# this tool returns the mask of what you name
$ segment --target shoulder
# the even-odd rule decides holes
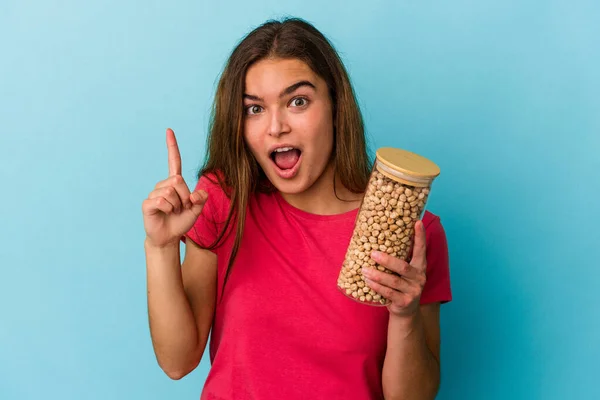
[[[219,171],[209,171],[207,172],[202,172],[197,179],[196,184],[196,189],[202,189],[200,190],[210,191],[219,190],[224,192],[225,183],[224,175]]]
[[[213,194],[220,197],[222,196],[229,197],[231,193],[231,188],[227,186],[225,182],[225,178],[222,172],[218,171],[209,171],[201,174],[197,180],[195,186],[195,190],[202,190],[206,191],[209,195]]]
[[[427,253],[443,252],[447,252],[447,239],[445,230],[441,220],[440,216],[429,211],[425,211],[422,219],[426,234]]]
[[[231,190],[225,183],[224,175],[219,171],[209,171],[200,175],[195,185],[195,191],[202,190],[208,194],[207,202],[205,206],[213,210],[213,212],[222,212],[228,208],[230,204]]]
[[[422,219],[423,225],[427,233],[443,231],[444,229],[441,220],[440,216],[431,212],[426,210],[423,215]]]
[[[422,219],[426,234],[427,279],[421,299],[422,304],[437,302],[445,303],[452,299],[452,294],[450,280],[450,262],[448,244],[445,231],[439,216],[426,210]]]

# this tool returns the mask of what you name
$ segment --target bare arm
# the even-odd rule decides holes
[[[159,365],[171,379],[179,379],[191,372],[199,363],[205,348],[212,322],[216,295],[217,257],[214,253],[200,248],[190,240],[187,240],[185,258],[182,266],[180,260],[180,239],[197,221],[207,199],[207,194],[203,191],[190,192],[181,174],[181,160],[176,139],[172,130],[168,129],[166,138],[169,162],[169,177],[158,183],[142,205],[146,235],[145,246],[147,277],[147,295],[150,331],[154,350]]]
[[[435,303],[421,306],[419,312],[413,316],[404,318],[390,315],[387,348],[382,377],[383,387],[386,400],[400,399],[404,400],[416,399],[414,400],[435,399],[440,384],[440,348],[439,303]]]
[[[146,242],[148,303],[149,320],[152,342],[159,365],[171,379],[180,379],[195,369],[200,361],[205,349],[212,323],[216,296],[217,257],[214,253],[200,248],[188,239],[183,267],[180,266],[179,244],[160,248],[154,247]]]
[[[388,308],[390,312],[388,331],[387,349],[382,372],[382,383],[385,400],[408,399],[422,400],[435,399],[440,381],[440,325],[439,321],[440,303],[421,305],[420,299],[426,280],[427,261],[426,256],[426,235],[422,221],[417,221],[415,228],[414,254],[410,263],[385,253],[373,252],[370,257],[397,274],[389,274],[373,269],[367,269],[363,271],[367,285],[389,300]]]

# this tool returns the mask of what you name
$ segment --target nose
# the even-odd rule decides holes
[[[273,113],[272,111],[267,130],[269,135],[274,137],[278,137],[281,135],[290,131],[290,129],[285,112],[280,111],[276,109]]]

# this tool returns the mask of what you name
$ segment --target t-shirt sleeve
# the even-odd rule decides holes
[[[426,281],[421,297],[421,304],[433,303],[436,302],[445,303],[452,300],[449,265],[449,254],[446,234],[444,229],[438,216],[433,216],[425,226],[426,232],[426,242],[427,246],[426,255],[427,260]]]
[[[228,199],[218,183],[217,178],[213,175],[207,176],[203,174],[198,181],[194,190],[204,190],[208,195],[206,202],[199,216],[194,224],[181,240],[184,241],[189,238],[201,247],[207,248],[213,244],[218,237],[223,227],[227,217],[228,207]],[[219,246],[210,250],[215,252]]]

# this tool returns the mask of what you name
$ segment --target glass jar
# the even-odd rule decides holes
[[[378,294],[367,286],[361,271],[363,267],[377,269],[386,273],[396,274],[375,262],[371,257],[371,251],[381,251],[406,261],[412,250],[414,239],[414,226],[417,220],[421,219],[425,210],[433,180],[439,175],[440,169],[435,163],[417,154],[401,149],[387,147],[378,149],[366,191],[361,203],[348,249],[338,277],[337,286],[347,297],[365,304],[383,306],[389,304],[389,300]]]

